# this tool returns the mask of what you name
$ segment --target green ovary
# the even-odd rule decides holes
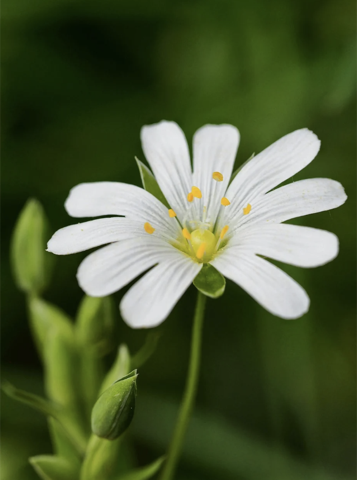
[[[211,231],[207,230],[199,229],[195,229],[191,234],[191,240],[192,246],[196,255],[197,255],[202,244],[205,244],[204,254],[201,260],[207,262],[214,254],[217,241],[215,235]]]

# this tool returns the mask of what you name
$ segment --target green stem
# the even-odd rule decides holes
[[[202,335],[202,330],[206,296],[199,292],[198,294],[193,323],[190,360],[185,390],[176,425],[169,449],[166,461],[164,465],[160,480],[172,480],[178,462],[189,420],[193,407],[196,394],[199,373]]]

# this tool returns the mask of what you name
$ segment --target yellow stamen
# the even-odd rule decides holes
[[[223,228],[220,235],[220,239],[223,239],[227,232],[229,228],[229,226],[227,225],[224,227]]]
[[[202,259],[203,256],[205,252],[206,248],[206,243],[203,242],[199,247],[196,253],[196,255],[198,259]]]
[[[144,225],[144,227],[145,231],[149,234],[153,234],[155,230],[155,228],[153,228],[149,222],[146,222]]]
[[[187,238],[185,239],[189,240],[191,239],[191,235],[189,231],[185,228],[184,227],[182,231],[184,238]]]
[[[250,213],[251,209],[251,206],[248,202],[247,207],[243,208],[243,214],[246,215]]]
[[[223,180],[223,175],[219,172],[213,172],[212,176],[213,180],[214,180],[218,182],[222,182]]]
[[[225,197],[224,196],[221,200],[221,205],[225,206],[229,206],[230,205],[230,201]]]
[[[191,192],[187,194],[187,198],[188,202],[192,202],[194,198],[193,193],[192,194]]]
[[[192,195],[197,198],[202,198],[202,193],[200,189],[198,187],[194,186],[192,188]]]
[[[177,217],[176,216],[176,214],[173,209],[169,209],[168,211],[170,219],[171,218]]]

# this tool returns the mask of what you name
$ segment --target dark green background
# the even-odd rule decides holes
[[[285,321],[269,315],[239,288],[228,281],[226,293],[221,299],[209,301],[204,331],[202,372],[196,410],[199,415],[188,435],[189,446],[181,463],[180,480],[265,479],[264,468],[274,480],[294,480],[297,469],[306,468],[306,479],[312,478],[309,468],[321,471],[321,479],[353,479],[355,448],[355,190],[355,6],[351,0],[310,1],[254,0],[147,1],[3,0],[3,40],[2,259],[2,374],[18,386],[36,392],[41,392],[41,368],[28,329],[24,296],[14,287],[9,264],[9,242],[16,219],[27,198],[35,197],[43,203],[53,231],[72,222],[62,206],[71,187],[82,182],[107,180],[141,184],[133,155],[143,160],[139,137],[140,126],[166,119],[178,122],[191,142],[194,131],[205,123],[230,123],[240,128],[241,142],[236,165],[296,128],[309,127],[323,140],[318,158],[294,179],[317,177],[334,178],[343,184],[350,199],[343,207],[293,222],[322,228],[336,233],[340,240],[340,256],[329,265],[313,270],[282,267],[305,287],[311,298],[310,312],[298,321]],[[173,427],[169,409],[176,409],[183,388],[188,357],[195,290],[192,286],[161,328],[163,334],[154,357],[140,370],[138,408],[132,431],[138,463],[148,462],[164,452],[164,440]],[[51,452],[44,419],[24,406],[3,398],[2,479],[24,480],[36,478],[27,462],[27,456]],[[74,275],[84,254],[58,258],[54,278],[45,297],[74,315],[82,294]],[[118,316],[121,337],[134,352],[145,339],[145,332],[131,331]],[[285,453],[277,460],[271,452],[283,446]],[[114,295],[118,304],[124,291]]]

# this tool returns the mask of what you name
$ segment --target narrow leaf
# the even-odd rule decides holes
[[[40,455],[33,457],[29,458],[29,461],[41,479],[46,480],[78,480],[79,472],[79,467],[74,465],[70,463],[65,459],[57,456],[49,455]]]
[[[151,356],[155,352],[160,335],[158,332],[149,332],[146,337],[145,342],[141,349],[132,357],[131,362],[131,369],[136,369],[142,366]]]
[[[88,443],[80,474],[80,480],[107,480],[115,478],[120,470],[120,459],[119,455],[122,444],[122,439],[125,437],[121,437],[113,441],[100,438],[93,434]]]
[[[198,290],[205,295],[212,298],[217,298],[224,294],[226,282],[224,277],[213,266],[209,264],[204,264],[201,270],[194,280],[193,283]]]
[[[59,410],[54,404],[47,400],[41,397],[31,393],[18,389],[6,381],[1,386],[2,390],[11,398],[27,405],[45,414],[46,415],[50,415],[55,417],[59,414]]]
[[[131,364],[130,359],[130,354],[128,348],[125,344],[121,344],[118,349],[117,356],[111,368],[107,374],[102,384],[100,389],[100,393],[104,392],[108,388],[115,382],[129,373]]]
[[[70,463],[80,466],[81,461],[81,457],[78,453],[77,447],[66,431],[58,420],[52,417],[48,417],[48,421],[50,434],[54,451],[58,456],[66,459]]]
[[[120,476],[120,479],[118,476],[117,480],[147,480],[153,477],[160,469],[165,459],[164,455],[149,465],[135,470],[126,474]]]
[[[50,303],[36,297],[30,297],[28,304],[30,320],[32,331],[39,355],[43,361],[44,351],[44,345],[46,344],[51,333],[57,334],[61,334],[62,337],[66,337],[69,341],[74,338],[74,328],[71,320],[61,309]]]
[[[159,186],[157,181],[152,173],[139,159],[135,157],[139,170],[142,182],[144,189],[153,195],[164,204],[167,208],[171,208],[168,203]]]
[[[42,292],[49,282],[52,271],[54,256],[49,255],[46,251],[46,244],[49,237],[49,231],[46,218],[41,204],[36,199],[30,199],[26,204],[20,214],[15,227],[11,243],[11,256],[13,272],[18,287],[28,293],[35,294]]]

